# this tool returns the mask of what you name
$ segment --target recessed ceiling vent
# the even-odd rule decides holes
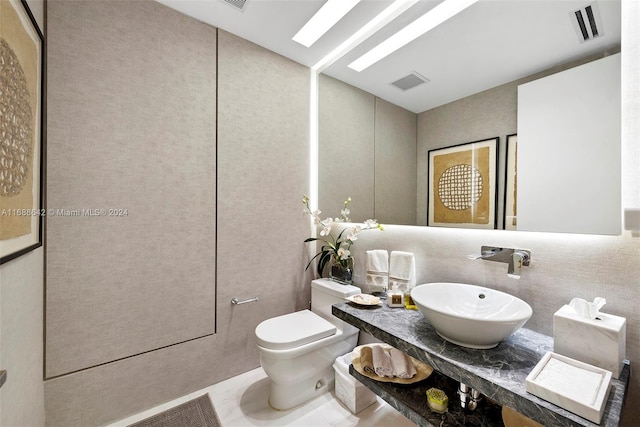
[[[409,74],[391,83],[394,86],[399,89],[404,91],[408,90],[425,83],[429,82],[429,80],[423,76],[414,71]]]
[[[603,35],[602,23],[597,5],[595,2],[571,13],[571,19],[575,30],[581,43],[594,39]]]
[[[247,1],[248,0],[223,0],[221,1],[229,5],[238,10],[243,12],[245,8]]]

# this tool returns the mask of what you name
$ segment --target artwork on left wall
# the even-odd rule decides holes
[[[45,213],[43,209],[43,120],[44,52],[43,36],[25,0],[2,0],[0,4],[0,80],[3,86],[0,95],[0,265],[42,246],[42,224]]]

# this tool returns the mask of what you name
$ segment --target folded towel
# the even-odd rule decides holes
[[[360,350],[360,363],[364,371],[374,375],[376,374],[373,363],[373,355],[372,348],[368,346],[363,346]]]
[[[366,252],[366,283],[369,288],[369,292],[377,292],[389,289],[388,288],[389,255],[386,250],[385,250],[370,250]]]
[[[389,277],[389,284],[392,288],[396,283],[401,291],[405,292],[416,286],[415,285],[416,280],[415,265],[415,258],[413,253],[398,251],[392,251],[390,256]]]
[[[411,378],[416,375],[417,371],[410,357],[401,351],[395,348],[389,350],[391,361],[395,376],[399,378]]]
[[[380,346],[373,346],[372,348],[374,369],[377,376],[382,377],[393,377],[394,373],[393,368],[391,364],[391,359],[389,353]]]

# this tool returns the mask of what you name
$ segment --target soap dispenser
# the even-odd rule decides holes
[[[403,292],[399,290],[397,283],[396,285],[393,285],[391,292],[387,292],[387,305],[390,307],[403,307],[404,303],[404,297]]]

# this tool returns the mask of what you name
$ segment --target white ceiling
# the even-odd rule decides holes
[[[325,73],[409,110],[418,113],[549,68],[553,66],[618,47],[620,43],[621,8],[618,0],[481,0],[456,16],[360,73],[348,68],[348,64],[442,1],[421,0],[326,69]],[[157,0],[162,3],[185,14],[239,36],[309,67],[313,66],[393,1],[389,0],[364,0],[310,48],[306,48],[290,39],[323,4],[326,0],[247,0],[243,12],[221,0]],[[601,16],[603,36],[581,44],[571,21],[572,12],[594,2]],[[429,79],[429,83],[403,92],[389,84],[413,71]]]

